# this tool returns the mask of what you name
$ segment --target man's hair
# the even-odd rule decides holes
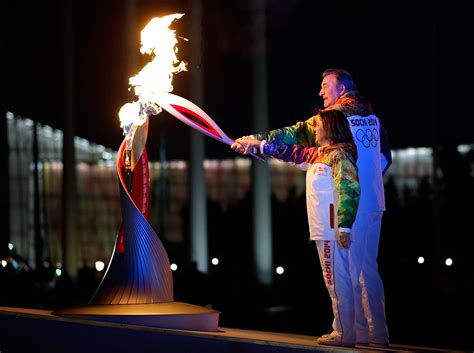
[[[335,76],[339,84],[343,84],[345,87],[347,91],[358,89],[355,83],[351,74],[346,70],[338,68],[332,68],[324,71],[322,75],[323,78],[331,74]]]
[[[349,142],[353,140],[353,137],[349,125],[349,123],[345,115],[341,111],[337,110],[323,110],[318,113],[321,120],[323,128],[327,133],[328,137],[331,141],[336,143],[345,142]]]

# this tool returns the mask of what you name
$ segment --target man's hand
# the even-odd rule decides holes
[[[231,149],[238,153],[246,155],[254,151],[254,148],[259,149],[260,147],[260,141],[252,138],[253,137],[247,136],[243,136],[243,137],[236,139],[232,145],[231,144]]]
[[[241,139],[238,139],[234,141],[235,142],[230,145],[231,149],[238,153],[243,154],[244,154],[245,148],[239,141]]]
[[[340,247],[347,249],[351,246],[350,232],[342,232],[336,231],[336,241]]]

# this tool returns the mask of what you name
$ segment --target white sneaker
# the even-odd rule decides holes
[[[341,335],[340,335],[333,331],[333,332],[329,334],[325,334],[318,338],[316,342],[319,344],[324,345],[344,346],[351,347],[355,346],[355,342],[347,342],[343,341]]]

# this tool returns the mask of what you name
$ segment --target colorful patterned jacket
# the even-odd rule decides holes
[[[277,141],[287,144],[295,144],[303,146],[316,147],[317,143],[315,139],[314,122],[315,116],[311,116],[308,120],[297,122],[294,126],[285,127],[267,132],[253,135],[256,140]],[[335,104],[325,109],[326,110],[334,109],[342,111],[346,117],[357,115],[365,116],[373,114],[372,108],[369,102],[358,93],[355,89],[347,92],[336,100]],[[383,126],[380,126],[380,134],[381,152],[386,160],[383,167],[383,174],[388,170],[392,160],[390,148],[387,135]]]
[[[311,239],[315,240],[326,239],[334,239],[335,223],[340,231],[350,232],[357,213],[360,196],[360,188],[356,163],[357,159],[357,151],[354,143],[336,143],[321,147],[305,147],[297,145],[289,145],[276,141],[263,144],[263,152],[278,159],[295,164],[302,168],[307,170],[306,183],[306,190],[308,217]]]

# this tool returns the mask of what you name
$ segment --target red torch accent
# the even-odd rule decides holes
[[[199,124],[185,116],[191,123],[198,125],[205,130],[215,136],[219,138],[223,137],[202,117],[192,110],[189,109],[175,104],[171,104],[169,105],[181,113],[185,113],[195,117],[196,118],[205,125]]]
[[[331,203],[330,206],[330,228],[333,229],[334,227],[334,204]]]
[[[127,173],[134,173],[129,177],[133,177],[130,190],[127,190],[135,205],[146,219],[148,219],[150,202],[150,183],[148,159],[146,149],[144,149],[142,154],[135,167],[134,172],[127,172],[124,162],[125,158],[121,158],[118,162],[119,177],[123,180],[127,178]],[[116,250],[118,254],[124,254],[125,250],[125,244],[123,226],[121,223],[117,237]],[[124,145],[122,145],[119,151],[119,155],[124,153]]]
[[[123,255],[125,251],[125,246],[123,229],[123,225],[121,223],[117,238],[116,247],[116,252],[121,255]]]

